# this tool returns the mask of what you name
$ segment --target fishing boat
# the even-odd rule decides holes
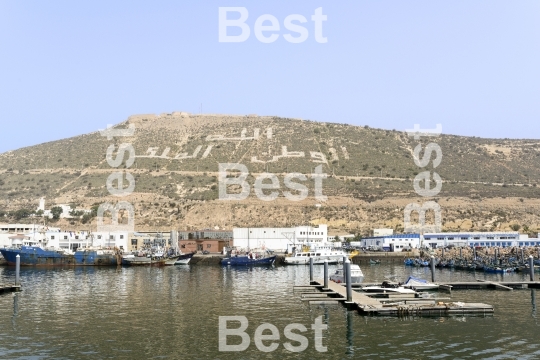
[[[412,276],[409,276],[409,277],[405,283],[401,285],[402,287],[415,290],[437,290],[439,287],[439,285],[429,282],[426,280]]]
[[[166,240],[160,232],[152,241],[148,240],[143,247],[134,254],[125,254],[122,258],[122,265],[129,266],[157,266],[174,265],[178,259],[182,254],[179,250],[176,243],[169,247],[167,239]]]
[[[310,259],[313,258],[313,263],[316,265],[324,264],[324,261],[327,260],[329,264],[338,264],[343,262],[343,257],[350,257],[351,255],[346,253],[341,249],[328,247],[324,247],[314,248],[305,247],[300,251],[295,251],[289,256],[284,259],[285,264],[294,265],[305,265],[310,264]]]
[[[193,251],[192,253],[184,254],[179,255],[179,256],[175,261],[174,265],[188,265],[190,262],[195,253]]]
[[[359,284],[363,282],[364,276],[362,271],[359,265],[351,264],[351,283],[355,284]],[[344,271],[343,267],[339,267],[334,274],[330,275],[329,279],[337,283],[345,283],[346,281],[345,277],[344,276]]]
[[[172,258],[156,256],[128,256],[123,258],[122,259],[122,265],[129,266],[166,266],[168,261],[173,261],[172,265],[177,258]]]
[[[44,235],[37,238],[35,233],[33,236],[24,236],[13,239],[11,247],[0,249],[0,252],[6,261],[8,265],[15,265],[18,254],[21,266],[115,266],[121,263],[121,250],[115,247],[110,247],[94,246],[89,241],[93,242],[93,238],[85,241],[87,246],[72,249],[60,247],[58,240],[48,239]]]
[[[64,249],[52,248],[36,246],[22,246],[18,248],[4,248],[0,250],[8,265],[15,265],[17,255],[20,255],[20,266],[112,266],[116,266],[120,255],[117,249],[95,249],[89,248],[83,249],[79,249],[74,252]]]
[[[404,260],[405,267],[406,266],[414,266],[415,261],[413,260],[415,259],[408,258]]]
[[[239,254],[235,251],[230,251],[229,256],[221,260],[221,265],[232,266],[247,266],[270,265],[274,264],[277,255],[273,255],[270,251],[266,250],[251,250],[244,254]]]

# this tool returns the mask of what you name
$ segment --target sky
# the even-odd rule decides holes
[[[416,124],[429,129],[440,123],[445,134],[499,138],[539,138],[540,100],[540,1],[469,0],[463,1],[365,1],[224,1],[12,1],[0,0],[0,116],[2,127],[1,152],[96,131],[124,120],[133,114],[181,111],[211,113],[272,115],[400,130],[411,129]],[[241,42],[220,42],[219,33],[227,24],[219,19],[220,8],[234,8],[248,13],[243,25],[250,28],[249,38]],[[278,33],[278,39],[268,44],[259,40],[257,19],[264,15],[261,24],[268,27],[274,17],[280,30],[260,32],[266,38]],[[285,34],[297,39],[303,33],[286,29],[286,18],[303,16],[307,22],[292,21],[293,25],[304,27],[305,41],[296,43],[287,41]],[[239,38],[243,30],[238,26],[228,26],[225,35]],[[232,23],[241,17],[241,12],[229,10],[225,18]],[[311,19],[319,7],[326,21]]]

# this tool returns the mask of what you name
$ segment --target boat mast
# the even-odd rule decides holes
[[[248,253],[250,249],[250,239],[249,234],[250,230],[249,232],[249,227],[247,228],[248,232]]]

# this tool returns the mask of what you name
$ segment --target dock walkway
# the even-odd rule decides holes
[[[0,282],[0,293],[11,292],[19,291],[21,290],[21,286],[20,285],[8,284],[1,284]]]
[[[341,302],[350,309],[357,310],[360,314],[369,315],[404,316],[410,315],[427,316],[438,316],[456,314],[492,314],[494,310],[493,306],[487,304],[479,303],[445,302],[426,299],[398,299],[393,303],[379,300],[355,291],[352,292],[352,302],[346,302],[346,286],[329,281],[327,290],[323,288],[324,280],[318,279],[309,285],[320,290],[324,294],[329,294],[326,301],[321,298],[315,298],[309,303],[320,304],[324,304],[330,301],[337,301]],[[305,289],[307,286],[299,286],[298,289]]]

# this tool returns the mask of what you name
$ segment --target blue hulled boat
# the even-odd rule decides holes
[[[222,259],[221,262],[222,265],[241,266],[267,265],[271,265],[275,262],[276,256],[271,256],[262,258],[254,259],[246,255],[242,255],[238,256],[235,256]]]
[[[0,249],[1,253],[9,265],[16,265],[16,256],[20,255],[20,265],[23,266],[111,266],[118,264],[119,255],[115,250],[95,249],[86,249],[78,250],[74,252],[66,251],[62,249],[45,249],[39,246],[20,246],[22,247],[4,248]]]
[[[270,265],[271,265],[275,262],[276,256],[269,251],[264,249],[262,250],[252,250],[245,254],[240,255],[234,250],[229,252],[228,257],[222,259],[221,262],[222,265],[240,266]]]

